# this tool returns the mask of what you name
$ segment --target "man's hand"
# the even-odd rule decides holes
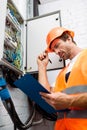
[[[71,100],[72,96],[66,94],[61,92],[53,93],[49,94],[41,92],[40,93],[40,94],[45,101],[52,106],[57,110],[69,108],[71,104]]]
[[[38,56],[37,61],[38,67],[43,67],[41,68],[45,67],[46,68],[48,64],[49,60],[48,55],[48,53],[44,52]]]

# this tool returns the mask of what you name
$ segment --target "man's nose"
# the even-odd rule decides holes
[[[58,56],[60,52],[59,49],[55,49],[54,51]]]

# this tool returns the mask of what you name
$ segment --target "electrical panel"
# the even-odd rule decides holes
[[[23,24],[23,20],[21,16],[14,5],[12,1],[13,0],[8,0],[7,3],[6,12],[5,27],[4,43],[3,48],[3,54],[1,62],[2,65],[4,65],[18,73],[21,74],[23,69],[23,55],[22,50],[23,52],[23,47],[21,41],[22,37],[21,34],[22,36],[22,31],[21,27]]]

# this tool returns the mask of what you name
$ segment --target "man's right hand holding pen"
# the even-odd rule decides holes
[[[41,62],[46,68],[49,62],[52,64],[52,62],[49,58],[47,51],[45,51],[38,56],[38,61],[37,59],[38,66],[40,64],[41,66]]]

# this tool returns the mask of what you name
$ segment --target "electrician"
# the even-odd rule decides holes
[[[57,110],[66,109],[68,108],[69,109],[68,113],[67,111],[63,112],[58,112],[58,118],[55,124],[54,130],[87,130],[87,49],[82,49],[77,46],[74,40],[74,32],[65,28],[61,27],[55,27],[48,33],[46,41],[47,41],[47,46],[46,51],[45,51],[41,54],[38,56],[37,61],[39,74],[38,78],[40,83],[47,89],[52,93],[50,94],[49,94],[41,92],[40,93],[43,99],[51,105]],[[53,52],[60,56],[63,60],[65,60],[69,59],[70,61],[70,63],[65,67],[62,70],[58,75],[55,82],[55,88],[54,86],[52,90],[51,88],[47,77],[46,67],[47,68],[48,63],[49,59],[48,54],[49,52]]]

